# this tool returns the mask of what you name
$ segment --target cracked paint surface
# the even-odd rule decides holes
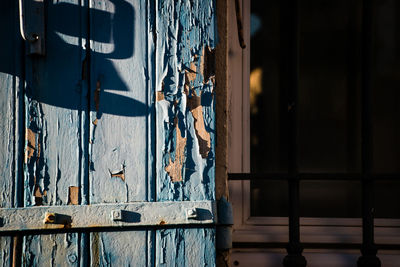
[[[78,205],[79,203],[79,189],[81,189],[77,186],[71,186],[67,189],[69,190],[68,195],[68,204],[71,205]]]
[[[158,1],[156,20],[157,35],[156,54],[156,93],[157,97],[156,108],[156,131],[157,175],[156,188],[158,201],[172,200],[176,201],[195,200],[214,200],[215,192],[215,128],[213,54],[216,40],[215,31],[215,2],[211,0],[175,0]],[[208,229],[168,229],[156,231],[156,266],[215,266],[215,228]]]
[[[175,153],[175,157],[173,161],[170,156],[168,166],[165,167],[165,170],[171,178],[172,183],[173,182],[177,182],[182,181],[182,176],[184,175],[185,153],[187,138],[183,137],[178,125],[178,118],[175,118],[174,122],[176,133],[175,131],[176,136]]]
[[[14,207],[18,205],[15,199],[15,191],[20,189],[16,182],[22,180],[18,174],[24,158],[24,154],[20,146],[20,140],[24,140],[23,128],[20,111],[21,91],[23,82],[17,74],[21,72],[22,66],[18,63],[22,56],[17,53],[22,50],[22,41],[16,29],[16,25],[15,12],[10,12],[10,10],[16,10],[17,4],[13,1],[3,1],[0,19],[0,26],[2,34],[7,37],[6,41],[2,42],[1,53],[0,89],[0,178],[0,207],[5,208]],[[0,239],[0,266],[12,266],[12,237],[2,236]],[[13,73],[7,70],[12,70],[17,73]],[[4,218],[0,219],[0,223]]]
[[[1,162],[5,167],[1,169],[3,177],[12,177],[2,181],[1,205],[9,207],[14,200],[13,189],[9,190],[16,166],[23,166],[19,179],[23,187],[22,206],[29,207],[37,205],[50,206],[143,201],[157,201],[214,200],[215,137],[214,86],[211,54],[215,45],[215,0],[142,1],[91,1],[64,0],[47,3],[47,54],[45,58],[26,57],[24,89],[20,100],[23,112],[21,116],[21,155],[12,155],[14,140],[2,132],[2,145],[10,155],[2,154]],[[22,241],[22,264],[26,266],[56,266],[60,264],[71,266],[130,266],[171,266],[172,262],[185,266],[214,265],[215,228],[204,229],[139,230],[118,232],[50,234],[46,235],[25,235]],[[10,267],[10,240],[2,237],[0,241],[0,263]],[[14,117],[8,113],[18,109],[3,99],[17,99],[18,95],[11,95],[3,90],[5,97],[0,99],[3,118]],[[14,77],[4,78],[0,72],[0,81],[3,88],[14,90],[18,80]],[[12,120],[4,119],[0,128],[12,133],[17,131]],[[14,157],[20,157],[21,164],[13,162]],[[61,32],[67,24],[68,33]],[[90,40],[90,51],[87,47],[86,40]],[[169,222],[160,218],[160,224]],[[22,46],[15,51],[23,51]]]
[[[159,200],[193,200],[214,199],[215,139],[214,89],[213,66],[209,61],[213,61],[212,53],[215,43],[215,32],[214,1],[188,1],[182,0],[180,1],[159,1],[157,9],[157,34],[156,59],[158,63],[156,67],[156,94],[162,96],[157,98],[156,107],[157,131],[156,135],[157,147],[157,158],[163,159],[157,162],[157,195]],[[179,159],[176,165],[177,155]],[[178,122],[174,123],[177,117]],[[182,137],[186,139],[184,143]]]

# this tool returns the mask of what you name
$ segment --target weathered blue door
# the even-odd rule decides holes
[[[213,52],[215,44],[214,0],[153,1],[149,0],[76,0],[54,1],[26,0],[19,1],[5,0],[0,11],[0,26],[3,39],[0,43],[0,233],[0,266],[82,266],[215,266],[215,210],[213,206],[214,195],[215,139]]]

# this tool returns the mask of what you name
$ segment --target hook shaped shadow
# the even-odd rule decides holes
[[[91,9],[70,3],[53,3],[49,1],[45,7],[46,21],[46,57],[28,56],[25,66],[21,64],[24,56],[20,56],[23,42],[18,30],[18,1],[6,0],[4,9],[0,10],[0,28],[9,41],[0,42],[0,75],[4,73],[14,75],[26,80],[26,95],[33,100],[50,105],[67,109],[78,110],[88,109],[92,111],[97,111],[97,117],[104,113],[122,116],[145,116],[148,112],[149,106],[131,97],[133,90],[141,90],[127,85],[121,74],[126,70],[118,66],[115,62],[132,58],[134,54],[135,26],[135,10],[131,4],[123,0],[110,0],[95,4]],[[36,1],[25,0],[25,22],[28,31],[31,12],[35,9]],[[98,48],[88,50],[88,40]],[[100,10],[97,4],[106,5],[108,11]],[[91,93],[86,93],[87,83],[90,83]],[[97,104],[94,97],[97,93]],[[97,77],[102,77],[100,82]]]

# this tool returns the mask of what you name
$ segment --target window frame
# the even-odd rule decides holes
[[[250,66],[250,0],[243,0],[241,6],[244,38],[246,45],[245,49],[240,48],[238,37],[234,4],[230,4],[228,20],[228,91],[228,173],[250,173],[250,109],[249,88]],[[230,200],[233,206],[234,223],[233,228],[233,243],[288,243],[288,217],[256,217],[250,215],[250,180],[230,180],[229,185]],[[300,237],[302,243],[319,243],[362,244],[362,218],[308,218],[300,217]],[[400,244],[400,219],[390,219],[374,218],[375,230],[375,244],[393,245]]]

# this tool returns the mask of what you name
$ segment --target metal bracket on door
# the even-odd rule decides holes
[[[217,206],[218,214],[218,221],[216,237],[216,245],[217,249],[223,250],[232,249],[232,226],[234,223],[233,216],[233,212],[231,203],[227,201],[225,197],[222,197],[218,202]]]
[[[23,208],[6,208],[0,209],[0,235],[7,235],[13,232],[41,231],[63,229],[70,230],[102,228],[145,227],[152,227],[180,226],[191,225],[200,227],[203,225],[214,225],[217,221],[216,206],[215,201],[177,201],[175,202],[141,202],[109,204],[52,206],[38,206]]]
[[[45,27],[44,4],[44,0],[19,0],[19,15],[20,33],[22,37],[28,43],[27,52],[28,55],[45,55]]]

